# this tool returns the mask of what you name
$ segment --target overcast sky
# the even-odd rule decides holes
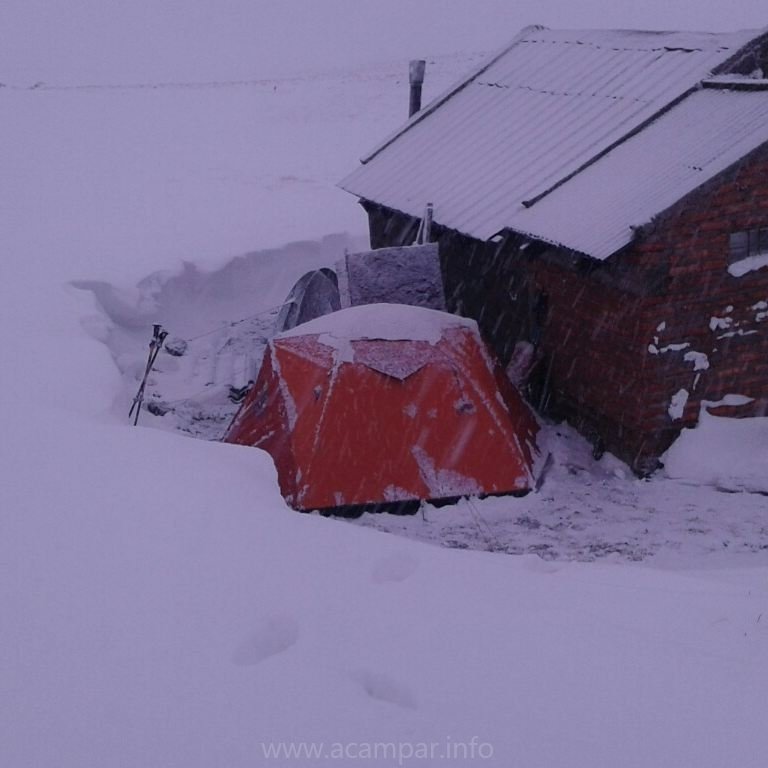
[[[526,24],[539,23],[553,27],[611,27],[658,29],[728,30],[768,26],[768,2],[761,0],[597,0],[295,0],[0,0],[0,82],[22,84],[40,80],[59,83],[176,81],[254,78],[328,69],[354,62],[393,60],[465,50],[487,50],[499,47]]]

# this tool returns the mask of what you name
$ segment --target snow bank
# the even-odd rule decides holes
[[[268,338],[273,334],[277,312],[293,282],[305,269],[331,265],[345,249],[359,244],[362,238],[331,234],[317,241],[292,242],[280,248],[255,251],[232,259],[218,269],[206,270],[189,263],[175,271],[168,270],[147,276],[130,289],[105,281],[75,281],[74,286],[91,293],[97,306],[86,322],[87,330],[93,336],[106,343],[124,380],[119,393],[115,396],[113,412],[122,420],[145,372],[147,344],[152,322],[160,322],[171,335],[171,344],[183,345],[184,353],[180,356],[167,355],[167,347],[159,354],[150,377],[145,401],[153,411],[142,411],[140,423],[163,429],[176,430],[207,439],[220,439],[238,406],[229,399],[230,387],[237,390],[256,378]]]
[[[665,474],[669,477],[712,486],[733,491],[758,491],[768,494],[768,417],[738,419],[714,416],[703,408],[697,428],[685,430],[662,458]]]
[[[21,442],[4,469],[15,482],[0,489],[4,514],[0,556],[7,577],[0,582],[0,674],[6,706],[0,714],[4,764],[66,768],[87,766],[248,767],[268,764],[265,748],[285,744],[435,743],[441,751],[428,765],[473,765],[477,761],[439,759],[451,743],[487,742],[494,751],[485,766],[542,768],[586,763],[597,768],[695,765],[699,768],[760,765],[751,758],[768,751],[763,702],[768,673],[765,570],[695,577],[623,567],[559,563],[430,547],[317,517],[292,513],[283,508],[269,461],[257,450],[185,439],[160,432],[57,418],[48,422],[45,451]],[[287,765],[324,764],[295,757]],[[385,757],[364,764],[392,766]]]
[[[279,334],[276,338],[284,338],[316,334],[326,335],[337,340],[355,340],[359,339],[427,341],[431,344],[437,344],[446,329],[456,327],[466,328],[475,333],[479,333],[476,322],[471,319],[420,307],[392,304],[370,304],[346,309],[316,319]]]

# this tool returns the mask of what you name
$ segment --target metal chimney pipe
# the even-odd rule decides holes
[[[425,60],[411,60],[409,67],[410,98],[409,107],[409,118],[421,109],[422,87],[424,81],[426,62]]]
[[[433,204],[429,201],[426,205],[424,220],[423,243],[431,243],[431,234],[433,219]]]

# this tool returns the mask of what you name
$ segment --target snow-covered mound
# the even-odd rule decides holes
[[[684,430],[662,459],[665,474],[669,477],[701,485],[709,485],[728,491],[748,491],[768,494],[768,417],[741,419],[721,417],[710,414],[703,408],[697,428]]]
[[[160,322],[169,333],[168,343],[158,356],[149,379],[140,423],[163,429],[176,430],[205,439],[220,439],[238,406],[228,395],[255,380],[267,340],[273,335],[275,319],[292,282],[305,270],[331,264],[347,249],[358,246],[365,238],[331,234],[319,240],[290,243],[282,247],[257,251],[230,260],[218,269],[206,270],[187,263],[180,270],[155,273],[144,278],[129,290],[105,281],[75,281],[75,287],[91,292],[101,313],[88,318],[87,329],[107,345],[124,382],[115,398],[113,412],[120,419],[125,418],[146,367],[147,348],[152,322]]]
[[[316,334],[325,335],[338,340],[370,339],[381,340],[402,340],[425,341],[434,345],[440,340],[445,330],[454,327],[467,328],[476,334],[480,333],[474,320],[447,313],[421,307],[393,304],[370,304],[345,309],[323,316],[279,334],[278,338]]]

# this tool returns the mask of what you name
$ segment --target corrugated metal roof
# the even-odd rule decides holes
[[[485,240],[505,228],[515,228],[515,218],[526,210],[522,202],[534,200],[573,175],[692,88],[757,35],[753,32],[710,34],[619,31],[558,31],[535,27],[524,30],[509,47],[448,94],[443,95],[408,122],[400,133],[384,142],[340,186],[356,195],[420,217],[426,202],[434,202],[436,222]]]
[[[519,231],[603,259],[629,243],[634,236],[631,227],[645,224],[658,214],[768,140],[768,90],[738,90],[706,88],[693,93],[646,128],[623,143],[537,203],[514,216],[514,228]]]

